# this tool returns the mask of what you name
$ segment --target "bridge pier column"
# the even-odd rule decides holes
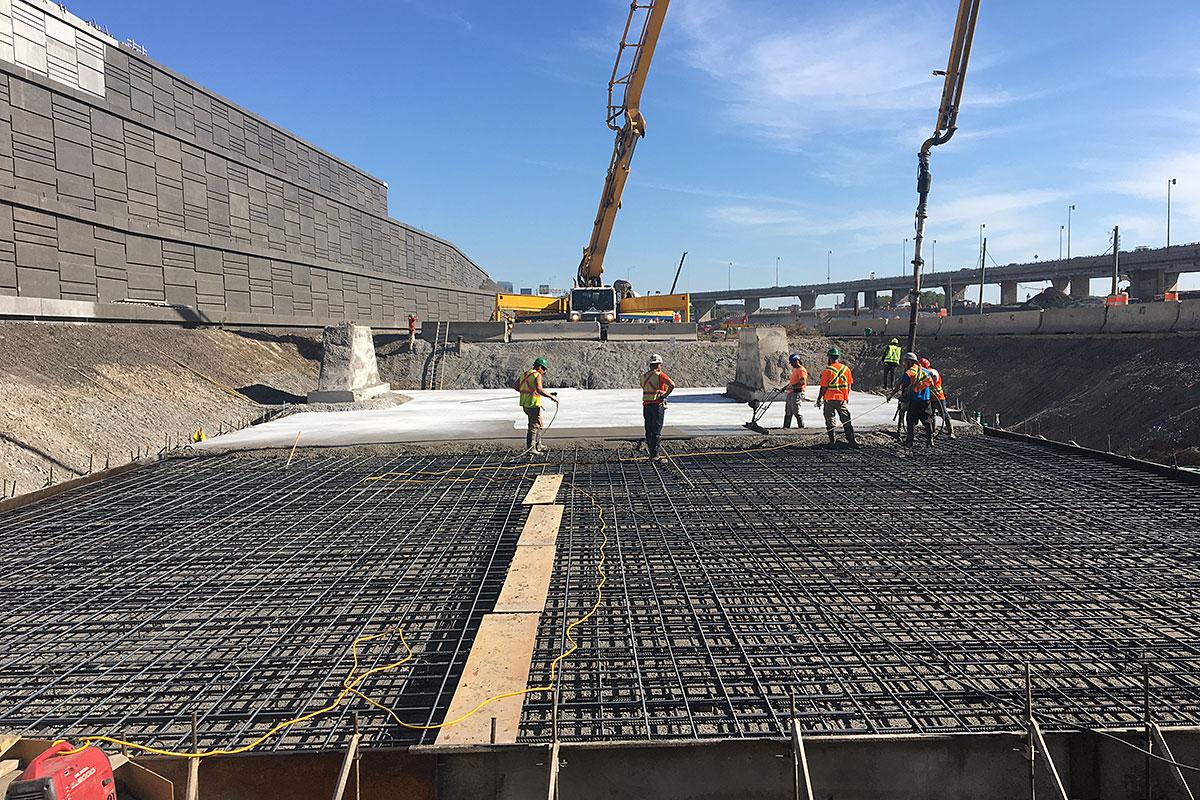
[[[711,320],[713,312],[717,305],[717,301],[692,301],[692,320],[699,322],[706,322]]]
[[[1000,284],[1001,294],[1000,301],[1002,305],[1014,305],[1019,302],[1018,295],[1018,281],[1002,281]]]
[[[1129,273],[1129,294],[1131,299],[1136,299],[1142,302],[1151,302],[1166,292],[1174,291],[1177,285],[1179,273],[1162,270],[1137,270]]]
[[[1050,281],[1054,289],[1062,292],[1066,292],[1071,284],[1071,279],[1068,277],[1051,277]]]
[[[801,310],[807,311],[815,309],[818,295],[814,294],[809,295],[800,295],[799,297]]]
[[[1091,296],[1091,291],[1090,287],[1091,279],[1089,275],[1072,275],[1070,278],[1070,295],[1075,298],[1085,298]]]
[[[903,286],[891,289],[892,295],[892,304],[894,308],[906,300],[911,290],[911,286]]]
[[[746,298],[744,301],[744,307],[746,315],[756,313],[760,310],[761,304],[761,299],[757,298]]]
[[[863,304],[865,308],[875,310],[878,306],[878,294],[876,290],[866,290],[864,293],[864,302]]]

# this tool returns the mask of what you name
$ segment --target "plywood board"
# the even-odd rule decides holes
[[[528,546],[555,545],[565,506],[554,504],[532,505],[518,541],[518,546]]]
[[[452,720],[469,712],[480,703],[496,695],[524,689],[527,685],[536,633],[540,615],[525,613],[494,613],[484,616],[445,719]],[[496,743],[516,743],[524,695],[520,695],[493,702],[462,722],[440,730],[437,740],[438,745],[459,745],[486,744],[490,742],[491,718],[496,718]]]
[[[494,611],[499,613],[520,612],[539,614],[544,609],[554,563],[555,549],[554,545],[528,545],[517,547]]]
[[[526,505],[551,503],[555,500],[563,479],[563,474],[554,474],[550,475],[541,475],[535,479],[533,485],[522,502]]]

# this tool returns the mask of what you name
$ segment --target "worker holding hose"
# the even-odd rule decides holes
[[[903,393],[907,406],[905,417],[906,435],[904,446],[912,448],[916,423],[920,422],[925,429],[928,447],[934,447],[934,427],[930,409],[933,381],[931,374],[921,364],[917,355],[911,352],[905,354],[902,361],[905,371],[886,398],[889,400],[898,393]]]
[[[791,427],[792,417],[796,419],[798,428],[805,427],[799,408],[799,403],[804,397],[807,386],[808,374],[806,369],[801,362],[800,354],[793,353],[789,358],[789,362],[792,368],[788,384],[782,389],[787,391],[785,402],[785,410],[783,426],[786,429]]]
[[[520,394],[520,404],[527,417],[527,429],[526,446],[528,451],[539,454],[548,452],[541,442],[541,434],[543,427],[541,413],[541,400],[546,397],[557,405],[559,401],[555,395],[546,391],[543,385],[543,377],[548,367],[547,359],[538,356],[534,361],[532,367],[524,372],[513,386]]]
[[[842,423],[849,446],[856,448],[857,444],[848,405],[853,378],[850,368],[840,362],[840,350],[833,346],[827,351],[828,365],[821,374],[819,381],[820,387],[815,406],[820,409],[824,403],[824,417],[830,446],[835,443],[834,419],[835,413]]]
[[[933,384],[931,388],[931,410],[930,415],[936,429],[939,416],[944,425],[944,429],[950,438],[954,438],[952,423],[948,413],[945,394],[940,371],[932,368],[928,358],[921,358],[920,365],[929,372],[933,379]]]
[[[649,460],[658,461],[658,449],[665,413],[665,400],[675,388],[675,384],[662,368],[663,361],[661,355],[653,354],[649,362],[650,370],[642,376],[641,381],[646,444]]]

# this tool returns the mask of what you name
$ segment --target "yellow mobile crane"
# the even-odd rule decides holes
[[[608,88],[607,125],[617,134],[590,240],[584,250],[572,291],[566,298],[533,297],[516,295],[497,295],[497,317],[509,312],[517,317],[599,322],[602,328],[619,319],[678,319],[689,322],[690,297],[686,294],[636,296],[627,280],[605,285],[602,279],[604,260],[637,142],[645,135],[646,124],[640,109],[642,93],[670,0],[632,1]],[[630,33],[639,30],[636,41],[630,41]]]

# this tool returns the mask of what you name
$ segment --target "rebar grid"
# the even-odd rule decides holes
[[[467,484],[438,476],[411,483],[363,480],[386,471],[432,470],[498,464],[498,458],[299,457],[286,469],[282,458],[225,457],[174,460],[87,487],[0,517],[0,534],[6,542],[6,568],[0,575],[0,727],[43,736],[111,735],[158,747],[192,749],[191,712],[197,712],[199,748],[228,748],[246,743],[278,724],[335,698],[351,665],[350,645],[357,636],[399,626],[418,655],[409,665],[368,679],[361,689],[391,705],[408,723],[436,723],[443,718],[483,613],[492,610],[525,517],[519,501],[540,469],[536,464],[493,481],[490,467]],[[261,749],[320,749],[345,745],[351,731],[351,708],[361,712],[366,744],[380,746],[433,741],[437,733],[404,730],[358,700],[272,737]],[[366,668],[403,658],[405,648],[396,636],[364,645],[360,653]]]
[[[559,736],[566,741],[782,736],[792,702],[805,731],[814,735],[1012,731],[1023,729],[1024,663],[1032,665],[1037,711],[1091,727],[1137,723],[1143,718],[1142,664],[1149,664],[1154,717],[1163,725],[1200,725],[1200,497],[1193,486],[1124,466],[1026,444],[975,437],[932,451],[798,449],[680,459],[686,479],[675,468],[634,462],[573,465],[569,481],[599,497],[609,517],[608,586],[596,621],[576,630],[580,651],[563,664],[558,702]],[[539,631],[530,683],[545,681],[548,662],[562,649],[564,626],[592,604],[599,536],[588,506],[572,501],[565,516],[550,596]],[[520,730],[523,741],[551,738],[551,696],[527,697]],[[1044,716],[1048,729],[1064,726]]]

